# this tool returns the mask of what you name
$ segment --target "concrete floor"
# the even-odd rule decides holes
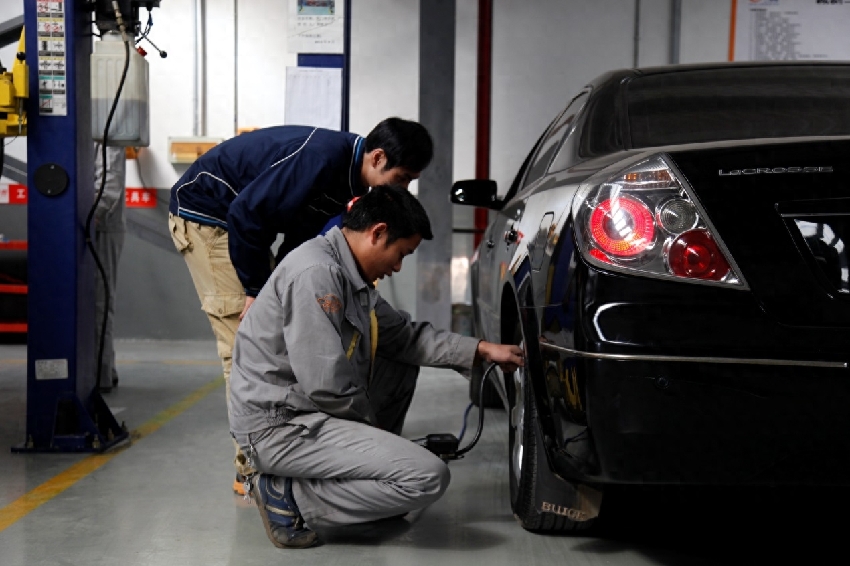
[[[443,499],[428,508],[399,520],[360,525],[324,534],[324,545],[304,551],[277,550],[267,539],[256,507],[230,492],[233,474],[220,368],[212,342],[118,342],[120,385],[105,398],[116,418],[134,432],[131,443],[101,455],[12,453],[11,449],[25,438],[26,346],[0,344],[0,566],[65,565],[190,565],[314,564],[331,565],[416,564],[465,565],[550,564],[591,565],[682,564],[831,563],[845,545],[828,525],[844,523],[842,516],[850,497],[843,493],[790,490],[754,493],[740,490],[615,492],[603,502],[604,520],[595,534],[579,536],[538,535],[521,530],[510,513],[507,482],[507,425],[504,411],[486,411],[485,428],[478,445],[462,460],[451,463],[452,483]],[[459,434],[467,402],[467,380],[452,371],[424,369],[403,435],[412,439],[433,431]],[[471,411],[463,446],[474,436],[478,412]],[[74,465],[85,470],[73,477]],[[50,493],[41,500],[34,499],[38,493]]]

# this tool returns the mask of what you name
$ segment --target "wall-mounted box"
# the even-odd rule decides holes
[[[192,163],[199,157],[223,141],[223,138],[200,137],[169,137],[169,154],[171,163],[178,164],[185,164]]]
[[[121,147],[133,146],[146,148],[149,144],[149,70],[147,60],[135,48],[130,47],[127,74],[109,127],[107,145]],[[94,50],[90,57],[91,115],[92,135],[95,141],[102,143],[105,129],[113,104],[117,88],[121,81],[125,59],[125,47],[120,35],[114,32],[104,34],[102,39],[94,43]]]

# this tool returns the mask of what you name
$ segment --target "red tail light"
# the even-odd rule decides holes
[[[654,240],[655,227],[652,213],[643,203],[635,199],[624,197],[607,199],[598,204],[591,213],[589,222],[591,235],[602,251],[612,255],[623,257],[630,257],[638,255],[646,249]]]
[[[601,251],[597,249],[591,249],[589,252],[590,256],[591,256],[599,261],[607,263],[612,263],[611,259]]]
[[[722,242],[706,216],[687,181],[677,173],[668,156],[658,154],[613,175],[582,186],[574,198],[572,210],[576,228],[577,245],[588,262],[604,268],[629,273],[687,281],[729,285],[742,289],[747,288]]]
[[[721,251],[712,237],[707,231],[698,229],[685,232],[676,237],[669,246],[668,253],[668,262],[671,272],[676,276],[716,281],[722,280],[728,273],[730,268]]]

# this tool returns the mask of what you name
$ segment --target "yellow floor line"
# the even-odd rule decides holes
[[[150,360],[142,360],[118,359],[117,362],[120,365],[125,365],[143,363],[162,363],[172,365],[218,365],[222,362],[218,359],[203,359],[197,360],[175,359],[158,360],[154,361]],[[4,364],[13,365],[19,365],[26,364],[27,360],[25,359],[11,358],[0,359],[0,365]]]
[[[0,533],[4,530],[43,504],[54,498],[131,446],[133,444],[126,444],[108,452],[89,456],[22,496],[8,505],[0,509]],[[179,402],[164,410],[130,433],[131,440],[136,441],[153,433],[169,421],[192,406],[214,390],[224,384],[224,379],[221,377],[201,387]]]
[[[162,363],[173,365],[220,365],[221,361],[217,359],[215,360],[176,360],[163,360]]]

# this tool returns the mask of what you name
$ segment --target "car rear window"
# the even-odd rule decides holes
[[[688,71],[637,77],[629,83],[627,97],[628,119],[631,146],[636,148],[663,145],[741,139],[795,136],[825,136],[850,134],[850,67],[819,66],[806,68],[789,66],[770,68],[738,68]]]

